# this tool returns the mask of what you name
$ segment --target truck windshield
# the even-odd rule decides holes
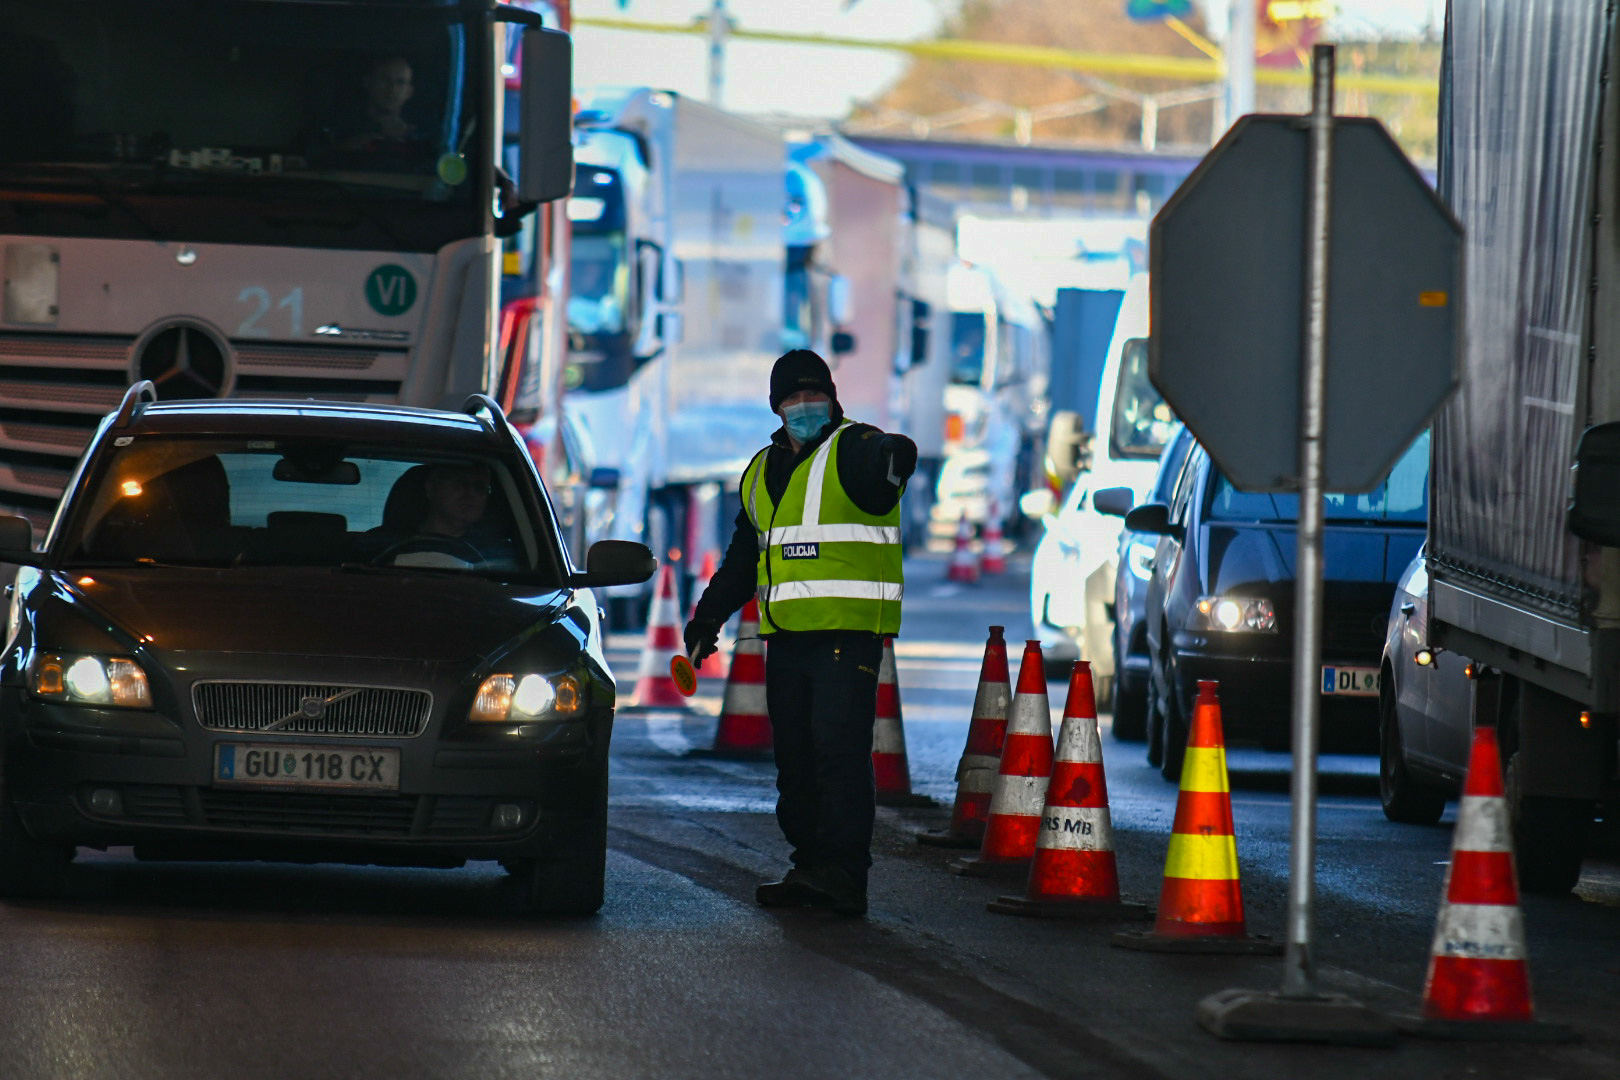
[[[109,456],[85,491],[64,546],[67,565],[330,566],[349,564],[469,571],[532,571],[560,566],[555,549],[524,508],[521,482],[498,460],[396,446],[335,443],[331,440],[152,436],[139,439]]]
[[[1329,494],[1325,496],[1327,521],[1426,524],[1428,512],[1428,474],[1430,435],[1426,430],[1398,461],[1383,485],[1366,494]],[[1298,497],[1294,495],[1240,492],[1217,471],[1209,516],[1213,520],[1259,523],[1293,523],[1298,517]]]
[[[951,382],[977,386],[981,381],[984,363],[986,339],[986,320],[982,312],[956,312],[952,314],[951,329],[952,362],[951,371]]]
[[[477,115],[481,70],[473,42],[483,39],[458,8],[417,4],[315,4],[268,0],[157,1],[134,4],[121,0],[0,0],[0,100],[31,103],[0,112],[0,186],[10,195],[0,213],[0,230],[124,238],[428,250],[483,229],[482,177],[487,179]],[[24,214],[17,204],[38,193]]]
[[[570,269],[570,292],[567,308],[569,355],[565,374],[566,388],[597,392],[612,390],[627,384],[635,368],[631,342],[633,277],[638,271],[633,260],[628,236],[624,177],[615,169],[582,163],[576,166],[574,193],[567,204],[572,230]]]
[[[1110,438],[1115,457],[1157,460],[1176,428],[1176,417],[1150,381],[1148,371],[1148,340],[1135,337],[1124,342],[1116,392]]]

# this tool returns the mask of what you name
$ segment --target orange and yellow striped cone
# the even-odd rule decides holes
[[[1008,717],[1007,731],[983,841],[978,855],[951,861],[951,871],[968,876],[1016,876],[1026,872],[1035,852],[1053,760],[1049,701],[1039,640],[1029,640],[1026,644]]]
[[[1549,1041],[1566,1041],[1575,1037],[1567,1027],[1535,1021],[1529,983],[1527,956],[1496,729],[1477,726],[1454,831],[1453,851],[1432,946],[1421,1017],[1401,1018],[1402,1027],[1416,1034],[1455,1039]]]
[[[1073,666],[1054,766],[1025,897],[1005,896],[987,904],[991,912],[1027,916],[1080,919],[1144,919],[1150,917],[1146,905],[1121,901],[1090,662],[1081,660]]]
[[[1166,952],[1273,954],[1282,952],[1281,942],[1247,935],[1241,890],[1217,682],[1200,679],[1188,736],[1176,814],[1170,839],[1156,923],[1151,932],[1121,932],[1111,942],[1119,947]]]
[[[984,653],[966,743],[956,774],[958,784],[950,823],[947,829],[920,833],[915,837],[920,845],[975,850],[981,846],[1005,737],[1011,694],[1003,626],[991,625]]]

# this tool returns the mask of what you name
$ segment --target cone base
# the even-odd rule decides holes
[[[936,847],[963,850],[976,850],[982,845],[982,836],[976,837],[966,834],[953,833],[948,830],[932,830],[915,834],[916,842],[922,846]]]
[[[1395,1044],[1400,1031],[1390,1019],[1344,995],[1326,994],[1310,998],[1287,998],[1277,993],[1238,989],[1229,989],[1202,999],[1195,1012],[1200,1025],[1219,1038],[1241,1041],[1306,1042],[1339,1045],[1387,1046]]]
[[[936,805],[935,800],[925,795],[908,792],[880,792],[875,795],[876,805],[888,807],[931,807]]]
[[[1032,859],[1016,860],[986,860],[975,856],[953,860],[948,864],[948,868],[954,873],[962,876],[996,878],[1015,878],[1027,876]]]
[[[1004,896],[987,903],[987,910],[994,913],[1028,917],[1082,921],[1144,921],[1153,918],[1153,912],[1144,904],[1131,902],[1092,900],[1080,898],[1069,900],[1033,900],[1026,897]]]
[[[1394,1021],[1403,1033],[1426,1038],[1461,1041],[1578,1042],[1581,1038],[1578,1033],[1564,1025],[1539,1021],[1444,1020],[1404,1014],[1393,1017]]]
[[[1149,931],[1121,931],[1113,936],[1110,942],[1113,946],[1132,950],[1153,952],[1216,955],[1280,955],[1285,951],[1281,942],[1258,936],[1194,936],[1164,935]]]

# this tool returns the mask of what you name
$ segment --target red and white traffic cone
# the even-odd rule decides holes
[[[1421,1017],[1405,1019],[1401,1026],[1416,1034],[1455,1039],[1565,1041],[1575,1037],[1569,1028],[1535,1021],[1530,991],[1525,941],[1496,729],[1477,726],[1454,831],[1453,851],[1432,947]]]
[[[872,757],[876,804],[886,806],[909,807],[933,805],[933,799],[911,792],[893,639],[885,636],[879,669],[873,735]]]
[[[684,652],[678,620],[678,610],[675,592],[673,567],[666,562],[661,568],[655,597],[649,614],[647,634],[641,657],[632,707],[686,709],[689,701],[677,688],[669,668],[671,657]]]
[[[955,860],[949,865],[953,872],[970,876],[1011,876],[1026,872],[1035,853],[1054,756],[1044,664],[1039,641],[1029,640],[1026,645],[1008,717],[1007,731],[984,838],[978,856]]]
[[[953,553],[947,568],[946,580],[964,583],[975,583],[978,578],[978,567],[971,549],[972,529],[965,511],[961,515]]]
[[[700,691],[706,694],[713,693],[715,688],[723,686],[728,674],[727,651],[720,647],[696,670],[701,688],[705,686],[711,688]],[[693,583],[691,618],[696,616],[697,602],[717,571],[716,553],[711,549],[704,554],[699,574]]]
[[[1005,896],[989,903],[990,912],[1070,919],[1144,919],[1150,916],[1146,905],[1121,901],[1090,662],[1078,660],[1073,666],[1054,766],[1025,897]]]
[[[1003,626],[990,626],[971,716],[967,741],[956,771],[957,787],[951,820],[947,829],[916,834],[918,843],[929,846],[976,850],[981,846],[1005,737],[1011,694]]]
[[[773,740],[766,695],[766,643],[759,633],[759,612],[757,602],[751,598],[743,608],[729,674],[726,684],[712,753],[719,756],[740,757],[769,757],[772,751]]]
[[[983,530],[983,542],[979,568],[981,573],[985,575],[1006,573],[1007,567],[1005,549],[998,505],[995,501],[990,501],[988,518]]]

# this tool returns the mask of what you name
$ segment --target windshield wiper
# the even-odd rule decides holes
[[[45,182],[59,183],[71,177],[88,181],[93,194],[109,207],[120,211],[144,230],[148,239],[161,240],[165,238],[153,224],[136,209],[130,201],[111,187],[96,167],[79,163],[33,163],[23,168],[30,168],[44,172],[59,171],[67,176],[44,176]],[[0,182],[11,178],[13,174],[24,170],[12,167],[0,174]],[[18,180],[21,184],[38,184],[42,178],[35,176]]]

